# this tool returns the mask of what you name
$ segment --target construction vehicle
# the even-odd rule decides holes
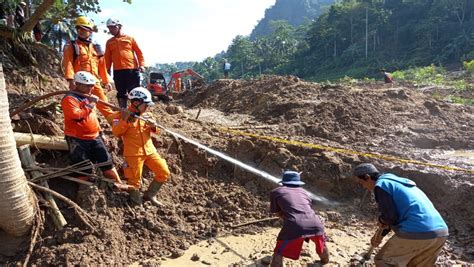
[[[172,73],[170,81],[166,84],[166,79],[162,73],[155,72],[151,72],[149,78],[149,83],[146,88],[149,90],[153,97],[155,97],[162,101],[167,102],[172,100],[172,94],[181,93],[187,90],[193,90],[194,87],[204,84],[204,78],[200,75],[191,69],[184,70]],[[183,78],[190,77],[190,79],[186,79],[187,83],[183,82]]]

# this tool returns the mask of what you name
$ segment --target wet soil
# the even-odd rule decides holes
[[[387,88],[382,84],[348,86],[344,85],[327,86],[306,82],[291,76],[264,76],[258,79],[246,81],[234,80],[217,81],[192,93],[185,93],[172,104],[184,108],[182,113],[164,104],[157,105],[153,110],[160,124],[201,143],[223,152],[245,163],[278,177],[283,169],[300,170],[307,189],[339,203],[333,206],[315,205],[315,209],[326,219],[333,265],[349,265],[353,255],[366,249],[374,228],[376,209],[374,201],[370,196],[360,205],[364,193],[350,176],[352,166],[364,161],[372,161],[381,169],[413,179],[429,196],[449,225],[451,236],[439,260],[445,264],[474,261],[474,240],[471,236],[474,225],[473,174],[468,172],[455,171],[377,158],[369,158],[367,153],[377,153],[472,170],[474,165],[470,162],[439,156],[458,149],[469,151],[474,150],[474,108],[441,101],[410,87]],[[77,201],[100,225],[93,231],[87,230],[64,203],[58,202],[68,222],[67,228],[57,231],[47,215],[45,225],[29,263],[39,265],[154,264],[172,264],[172,259],[179,258],[179,263],[185,265],[200,262],[204,264],[245,266],[251,263],[267,264],[279,224],[276,220],[237,228],[230,226],[248,221],[270,217],[268,210],[268,192],[277,186],[174,137],[162,133],[154,142],[159,152],[167,161],[172,174],[170,181],[160,191],[159,198],[166,206],[158,208],[146,203],[141,206],[133,206],[125,193],[117,192],[103,184],[96,184],[77,197],[77,185],[59,179],[50,181],[51,188]],[[242,256],[230,262],[224,261],[225,255],[215,256],[223,261],[208,259],[204,252],[196,252],[199,259],[186,253],[187,249],[201,241],[214,243],[228,235],[245,235],[243,242],[250,252],[239,252],[228,244],[226,253],[238,252]],[[37,133],[61,135],[61,113],[41,114],[31,109],[20,114],[20,119],[12,122],[16,128]],[[13,92],[24,92],[25,87],[14,80],[19,78],[10,70],[11,79],[6,85],[11,86],[10,103],[14,108],[41,91],[31,91],[31,95]],[[38,162],[51,166],[68,166],[67,154],[62,152],[38,151],[36,157]],[[120,156],[120,142],[110,134],[110,128],[101,117],[108,144],[118,168],[123,161]],[[240,135],[228,131],[228,127],[250,133],[301,142],[291,143]],[[0,255],[0,263],[12,263],[21,260],[26,253],[21,252],[14,255]],[[294,267],[317,259],[309,248],[307,253]],[[45,119],[32,119],[39,124],[25,128],[25,120],[31,119],[29,114]],[[346,150],[323,149],[301,145],[301,143],[322,145]],[[144,172],[144,190],[151,179],[151,173]],[[212,256],[221,253],[217,248],[209,246]],[[42,108],[52,104],[53,100],[43,103]],[[345,153],[350,150],[364,153]]]

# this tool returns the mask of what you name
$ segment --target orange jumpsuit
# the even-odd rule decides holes
[[[70,93],[68,93],[61,102],[62,109],[64,114],[64,135],[85,140],[91,140],[97,138],[101,129],[95,113],[93,109],[86,107],[89,103],[87,99],[82,97],[76,96]]]
[[[105,58],[106,66],[107,70],[109,70],[113,63],[113,70],[133,69],[137,69],[139,67],[145,66],[145,63],[142,51],[137,44],[134,38],[126,35],[122,35],[117,37],[113,37],[108,40],[106,44]]]
[[[153,144],[151,137],[152,133],[157,132],[154,128],[147,125],[144,121],[137,119],[130,121],[124,121],[121,117],[121,112],[116,112],[107,118],[112,127],[112,131],[115,136],[122,138],[124,146],[124,151],[123,155],[127,164],[124,168],[124,176],[128,179],[128,184],[138,189],[141,187],[141,178],[143,169],[143,165],[147,166],[155,175],[155,180],[161,183],[167,182],[170,172],[168,166],[165,160],[161,158]],[[149,117],[151,116],[144,112],[143,117]]]
[[[97,82],[92,91],[92,94],[96,95],[101,100],[107,102],[107,98],[101,85],[101,82],[105,84],[109,83],[110,79],[106,70],[104,58],[98,56],[93,44],[91,43],[87,44],[80,40],[76,40],[75,43],[79,48],[79,52],[76,58],[74,60],[74,47],[69,41],[64,48],[64,52],[63,67],[66,80],[74,80],[74,74],[79,71],[87,71],[96,76]],[[106,118],[113,113],[112,109],[98,102],[97,108]]]
[[[86,97],[76,95],[71,91],[62,98],[61,104],[64,114],[64,132],[69,149],[69,157],[72,164],[78,163],[85,160],[89,160],[94,163],[106,163],[100,167],[104,175],[110,178],[117,179],[118,175],[113,166],[112,159],[106,148],[105,144],[99,135],[100,129],[99,121],[97,119],[95,110]],[[89,176],[76,176],[81,179],[88,180]],[[93,170],[86,170],[85,173],[91,173]],[[111,172],[115,175],[110,176]]]

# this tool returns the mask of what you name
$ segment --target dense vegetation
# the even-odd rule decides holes
[[[326,9],[332,4],[334,3],[334,0],[280,0],[276,1],[275,5],[265,11],[264,19],[260,20],[250,35],[250,39],[253,40],[273,33],[273,29],[271,26],[271,21],[281,20],[285,20],[291,25],[295,27],[312,20],[318,17]]]
[[[474,0],[343,0],[331,6],[328,11],[309,24],[303,24],[297,27],[291,25],[286,21],[271,21],[270,26],[274,32],[254,40],[247,36],[236,36],[232,43],[225,52],[195,64],[194,68],[211,80],[220,76],[223,58],[228,59],[233,65],[231,74],[233,78],[254,76],[261,73],[292,74],[305,78],[318,80],[336,78],[347,76],[362,77],[375,75],[381,67],[391,70],[434,64],[441,65],[460,64],[474,59]]]

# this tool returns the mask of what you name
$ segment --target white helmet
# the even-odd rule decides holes
[[[77,83],[88,85],[95,85],[96,83],[96,78],[90,73],[86,71],[80,71],[76,73],[74,77],[74,81]]]
[[[106,23],[107,27],[112,26],[120,26],[122,25],[118,19],[115,19],[109,18]]]
[[[141,87],[137,87],[135,88],[129,92],[128,97],[131,100],[140,100],[144,103],[145,103],[149,106],[150,106],[154,105],[151,93],[145,88]]]

